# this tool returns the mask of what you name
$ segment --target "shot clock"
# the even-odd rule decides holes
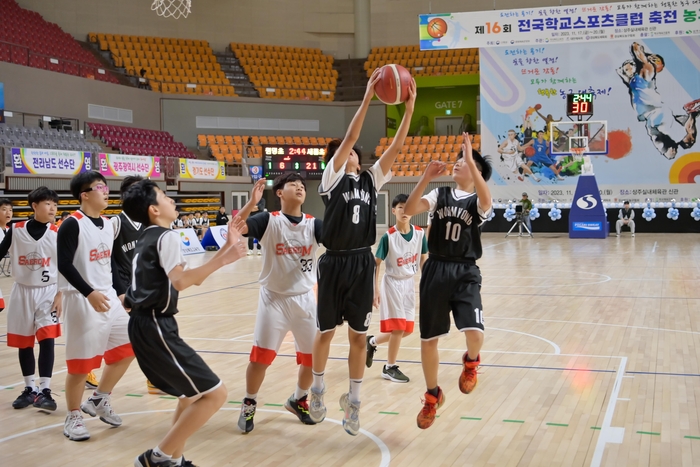
[[[262,149],[263,175],[266,179],[271,180],[281,175],[292,172],[298,173],[307,180],[321,180],[325,164],[322,159],[325,154],[325,147],[319,146],[293,145],[263,145]]]
[[[573,93],[567,95],[566,115],[569,117],[592,116],[593,114],[593,107],[594,93]]]

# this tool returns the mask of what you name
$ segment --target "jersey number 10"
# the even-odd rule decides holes
[[[451,240],[455,242],[459,241],[461,234],[461,224],[457,223],[452,223],[451,221],[447,221],[445,230],[446,232],[445,240]]]

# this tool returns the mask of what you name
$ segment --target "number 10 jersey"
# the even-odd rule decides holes
[[[299,295],[307,292],[313,288],[316,283],[316,256],[318,245],[315,235],[315,225],[313,216],[304,213],[301,221],[297,224],[292,223],[287,217],[280,212],[271,212],[269,222],[260,243],[263,251],[263,264],[259,279],[261,285],[273,292],[286,295]]]

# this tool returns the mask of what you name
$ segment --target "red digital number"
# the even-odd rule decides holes
[[[311,169],[311,164],[310,162],[306,162],[306,168],[307,170]]]
[[[284,162],[280,162],[279,164],[279,168],[282,170],[285,169],[285,164]]]
[[[581,102],[580,101],[579,109],[581,114],[588,113],[589,109],[589,102],[585,101]]]
[[[306,153],[306,148],[301,148],[300,151],[301,154],[305,155]]]

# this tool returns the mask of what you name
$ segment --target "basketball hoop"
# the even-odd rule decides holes
[[[151,7],[151,10],[156,12],[160,16],[166,18],[171,17],[174,19],[178,19],[181,17],[187,18],[190,13],[191,7],[191,0],[154,0]]]
[[[583,157],[583,155],[586,151],[586,147],[572,147],[568,150],[576,157]]]

